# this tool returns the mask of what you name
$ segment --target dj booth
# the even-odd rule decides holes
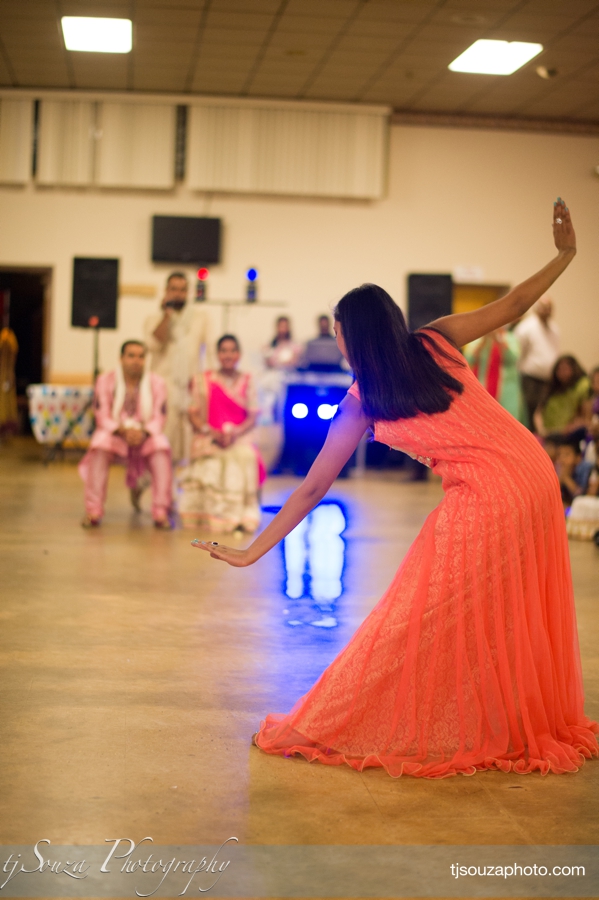
[[[288,373],[285,378],[286,389],[283,393],[282,417],[284,428],[284,444],[277,471],[282,472],[290,471],[298,475],[305,475],[314,461],[325,441],[331,421],[337,410],[338,406],[354,379],[349,373],[339,372],[297,371]],[[344,468],[342,475],[355,464],[353,456]]]

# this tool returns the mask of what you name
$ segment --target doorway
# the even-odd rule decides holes
[[[14,332],[18,345],[15,369],[15,374],[20,434],[31,434],[26,389],[29,384],[42,383],[47,380],[47,372],[51,277],[52,269],[44,267],[0,267],[0,325],[10,328]]]
[[[452,313],[455,314],[473,311],[503,296],[509,291],[509,287],[504,285],[493,285],[469,283],[453,283],[452,308]]]

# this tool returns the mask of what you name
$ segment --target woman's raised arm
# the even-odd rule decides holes
[[[199,541],[191,541],[194,547],[208,551],[212,557],[224,561],[233,566],[242,567],[250,565],[260,558],[295,528],[299,523],[322,499],[355,449],[370,423],[363,413],[359,400],[349,394],[341,402],[338,412],[332,421],[325,443],[302,484],[297,488],[267,527],[246,550],[239,550],[222,545]]]
[[[553,235],[558,254],[555,258],[536,274],[514,288],[505,296],[472,312],[452,315],[441,318],[430,323],[460,347],[496,329],[509,324],[522,316],[549,288],[568,266],[576,254],[576,239],[569,211],[564,202],[559,198],[554,205],[553,222]]]

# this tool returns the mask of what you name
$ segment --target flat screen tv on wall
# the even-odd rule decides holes
[[[152,262],[203,264],[211,264],[220,262],[221,234],[221,218],[198,217],[154,216],[152,223]]]

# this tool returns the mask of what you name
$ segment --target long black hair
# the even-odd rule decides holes
[[[278,326],[281,322],[286,321],[288,325],[287,336],[282,340],[292,340],[291,325],[290,320],[288,316],[283,315],[276,318],[276,326]],[[279,342],[279,336],[276,334],[271,343],[271,347],[276,347]]]
[[[452,395],[463,392],[463,385],[437,364],[425,344],[433,345],[441,355],[455,361],[429,334],[421,332],[409,333],[403,313],[386,291],[374,284],[365,284],[345,294],[335,309],[335,319],[340,323],[349,361],[359,386],[362,406],[366,414],[376,420],[394,420],[415,417],[419,412],[429,414],[447,411],[453,399]]]
[[[551,372],[550,381],[546,393],[546,399],[556,394],[564,393],[579,382],[578,381],[587,374],[575,357],[571,355],[562,355],[556,361]],[[566,383],[561,382],[556,375],[562,362],[568,363],[571,369],[572,373],[570,377]]]

